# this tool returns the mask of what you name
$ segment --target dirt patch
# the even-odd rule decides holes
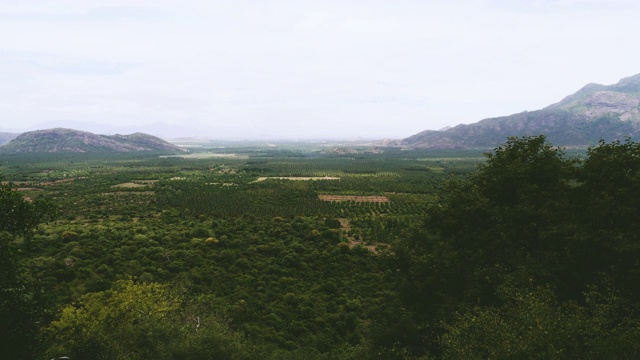
[[[359,202],[382,203],[387,203],[391,201],[385,196],[363,196],[341,195],[319,195],[319,199],[323,201],[335,202],[350,201]]]
[[[43,189],[35,188],[16,188],[16,191],[43,191]]]
[[[232,153],[225,154],[217,153],[191,153],[193,154],[179,155],[161,155],[160,158],[178,157],[182,158],[193,159],[198,159],[219,158],[243,159],[249,159],[249,155],[245,155]]]
[[[17,186],[20,186],[19,191],[26,191],[27,189],[32,190],[40,190],[32,188],[25,187],[29,185],[36,186],[51,186],[63,183],[71,182],[76,180],[76,178],[67,178],[69,179],[64,179],[52,181],[43,182],[35,181],[3,181],[2,184],[12,183]]]
[[[349,236],[348,233],[351,229],[350,223],[350,219],[344,218],[337,218],[341,225],[341,229],[342,229],[345,236],[348,240],[348,247],[351,249],[358,245],[362,245],[366,247],[371,253],[377,254],[378,252],[377,248],[377,244],[366,245],[365,242],[356,240],[353,236]]]
[[[49,186],[56,185],[62,183],[71,182],[77,180],[74,178],[71,178],[67,179],[58,180],[50,182],[45,182],[38,184],[44,186]]]
[[[118,188],[135,188],[144,187],[147,185],[131,182],[125,182],[127,183],[116,184],[118,185],[114,185],[111,187]]]
[[[338,177],[330,177],[326,176],[324,177],[260,177],[256,180],[253,182],[259,182],[264,181],[270,179],[280,179],[284,180],[301,181],[323,180],[340,180],[340,178]]]
[[[146,185],[154,184],[159,181],[157,180],[134,180],[131,182],[139,184],[148,184]]]
[[[114,192],[102,193],[103,196],[114,195],[153,195],[156,193],[153,191],[130,191],[124,192],[126,191],[122,191],[120,192]]]
[[[205,183],[205,185],[215,185],[227,187],[235,186],[239,186],[235,183],[223,183],[215,182],[213,183]]]

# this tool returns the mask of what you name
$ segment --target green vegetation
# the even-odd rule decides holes
[[[579,156],[569,156],[540,137],[513,138],[484,157],[476,151],[450,151],[320,152],[305,148],[198,148],[202,154],[235,154],[231,156],[160,157],[150,154],[3,155],[0,164],[5,182],[0,189],[1,278],[0,325],[3,352],[16,358],[175,359],[386,359],[637,358],[640,341],[638,242],[640,179],[640,145],[632,142],[601,143]],[[286,177],[320,178],[301,182]]]
[[[98,135],[88,132],[70,129],[57,128],[53,129],[41,130],[28,132],[18,135],[6,144],[0,145],[0,153],[98,153],[113,152],[117,153],[130,152],[181,153],[185,150],[154,136],[141,133],[136,133],[128,135]]]

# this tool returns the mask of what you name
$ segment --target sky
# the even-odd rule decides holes
[[[634,0],[273,0],[0,0],[0,131],[22,131],[45,127],[99,123],[122,129],[154,128],[165,137],[188,135],[224,139],[278,138],[285,139],[337,138],[403,138],[427,129],[437,129],[540,108],[559,101],[588,83],[613,84],[622,78],[640,73],[640,1]]]

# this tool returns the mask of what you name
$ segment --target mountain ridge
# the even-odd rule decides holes
[[[576,92],[551,105],[539,110],[523,112],[506,116],[484,119],[472,124],[463,124],[444,130],[426,130],[406,138],[399,143],[403,146],[414,148],[492,148],[505,141],[510,136],[546,135],[550,142],[559,146],[588,146],[596,144],[600,139],[609,141],[640,137],[640,74],[621,79],[618,83],[609,86],[592,83],[586,85]]]
[[[188,151],[157,137],[142,133],[135,133],[127,135],[100,135],[85,131],[63,128],[54,128],[27,132],[21,134],[0,147],[0,153],[86,153],[97,153],[101,152],[114,153],[143,152],[186,152]]]
[[[6,143],[7,143],[16,137],[20,135],[19,133],[4,132],[0,132],[0,146]]]

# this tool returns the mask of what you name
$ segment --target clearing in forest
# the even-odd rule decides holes
[[[149,185],[153,185],[158,181],[156,180],[132,180],[131,182],[127,182],[111,186],[113,187],[118,188],[135,188],[144,187]]]
[[[110,192],[102,193],[103,196],[118,195],[153,195],[156,193],[153,191],[130,191],[124,192],[126,191],[121,191],[119,192]]]
[[[125,182],[127,183],[116,184],[118,185],[114,185],[111,187],[118,188],[135,188],[144,187],[147,185],[131,182]]]
[[[300,181],[321,180],[340,180],[340,178],[338,177],[331,177],[325,176],[323,177],[260,177],[256,180],[253,182],[259,182],[264,181],[270,179],[280,179],[285,180]]]
[[[192,154],[176,155],[161,155],[160,158],[168,158],[172,157],[190,159],[201,159],[218,158],[241,159],[249,159],[248,155],[237,154],[233,153],[190,153]]]
[[[351,229],[350,223],[350,219],[344,218],[337,218],[345,235],[348,240],[348,245],[350,249],[351,249],[358,245],[362,245],[366,247],[371,253],[377,254],[378,252],[376,244],[367,245],[362,241],[357,241],[353,236],[347,235]]]
[[[365,196],[343,195],[319,195],[319,199],[323,201],[335,202],[350,201],[359,202],[382,203],[387,203],[391,201],[385,196]]]

